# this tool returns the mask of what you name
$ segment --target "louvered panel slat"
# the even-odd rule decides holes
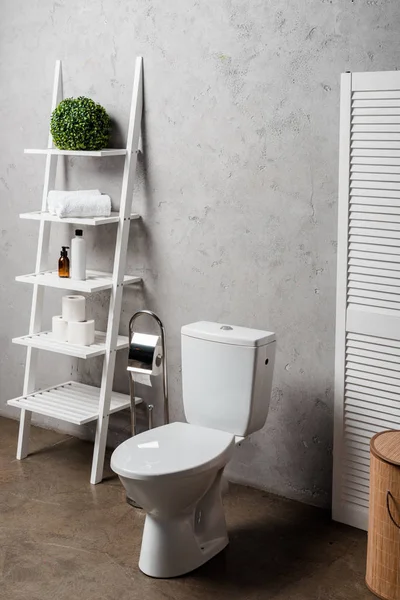
[[[351,407],[356,412],[360,411],[360,414],[368,414],[371,416],[378,414],[386,415],[386,419],[392,424],[394,418],[400,424],[400,407],[389,407],[383,406],[376,402],[372,402],[368,404],[363,400],[354,399],[349,395],[347,398],[347,407]]]
[[[362,402],[350,401],[347,397],[346,406],[346,414],[350,417],[356,415],[359,417],[372,417],[374,424],[376,422],[384,427],[390,428],[393,424],[394,421],[400,424],[400,415],[393,408],[390,412],[376,411],[374,406],[372,403],[367,409]]]
[[[385,243],[381,240],[374,243],[372,243],[368,240],[367,242],[355,241],[356,242],[350,241],[349,246],[349,250],[357,254],[371,253],[375,256],[371,256],[374,260],[376,259],[375,255],[378,254],[381,256],[393,255],[393,257],[398,257],[400,254],[400,248],[394,244],[390,245]]]
[[[365,479],[361,478],[357,482],[350,480],[346,477],[346,473],[343,473],[343,496],[358,500],[360,503],[368,505],[369,495],[368,482],[365,481]]]
[[[369,461],[364,460],[358,457],[354,457],[348,458],[348,456],[345,460],[345,464],[347,465],[349,469],[354,468],[358,469],[362,472],[366,472],[369,477]]]
[[[345,442],[346,440],[345,448],[346,450],[345,455],[346,459],[352,460],[353,462],[360,461],[363,463],[361,464],[369,465],[369,458],[370,460],[368,442],[366,442],[365,447],[367,449],[363,450],[355,449],[351,447],[350,442],[348,442],[347,433],[345,431]]]
[[[380,191],[385,190],[399,190],[400,186],[398,181],[386,180],[377,181],[373,180],[372,181],[362,180],[357,180],[353,177],[350,181],[351,194],[353,194],[353,189],[371,189]],[[374,194],[379,197],[381,194]]]
[[[346,351],[348,355],[364,356],[368,358],[393,362],[398,362],[400,359],[400,350],[398,347],[375,343],[375,344],[366,343],[362,341],[353,340],[347,342],[347,349]]]
[[[360,117],[374,118],[375,116],[389,118],[398,116],[400,119],[400,107],[397,105],[381,107],[379,106],[369,106],[359,107],[358,105],[354,105],[352,112],[353,118],[353,123],[358,123],[357,119]]]
[[[352,467],[349,465],[346,470],[346,473],[349,478],[350,481],[360,480],[364,481],[366,486],[368,487],[369,485],[370,478],[368,470],[364,471],[360,469],[359,465]]]
[[[400,299],[400,287],[395,285],[385,285],[373,283],[368,281],[364,282],[355,280],[351,277],[349,277],[349,289],[351,294],[355,294],[355,290],[358,290],[361,294],[364,290],[370,292],[374,291],[397,295],[398,295]]]
[[[371,434],[363,429],[358,428],[358,426],[353,427],[345,423],[345,432],[349,457],[357,456],[364,459],[369,460],[369,450],[368,446]],[[357,437],[357,441],[353,441],[353,437]]]
[[[386,100],[396,100],[396,106],[400,106],[400,90],[371,90],[367,91],[363,90],[361,91],[353,91],[352,96],[352,102],[354,107],[354,101],[367,101],[371,100],[380,102]],[[377,72],[376,75],[380,75]]]
[[[345,428],[345,432],[347,443],[347,459],[352,461],[361,463],[367,466],[369,465],[369,440],[370,442],[369,434],[363,430],[356,427],[350,427],[346,425]]]
[[[348,441],[348,447],[353,453],[353,450],[357,450],[357,452],[366,452],[368,449],[368,435],[362,430],[347,428],[346,431],[346,438]],[[359,455],[356,460],[362,460]]]
[[[393,216],[400,216],[400,204],[399,200],[395,200],[396,204],[391,206],[383,205],[375,205],[358,203],[355,199],[355,201],[350,203],[350,214],[352,219],[353,214],[362,215],[364,219],[366,214],[369,218],[376,219],[376,218],[385,222],[391,222]]]
[[[368,233],[364,231],[358,235],[351,233],[349,237],[349,242],[350,246],[353,245],[361,246],[362,245],[371,245],[385,248],[389,251],[388,247],[392,247],[397,249],[400,245],[400,235],[396,238],[390,238],[368,235],[365,234]]]
[[[376,151],[379,150],[393,150],[400,151],[400,141],[396,140],[372,139],[373,134],[368,134],[368,139],[365,138],[364,134],[357,134],[353,137],[357,138],[352,140],[351,145],[352,150],[364,149],[368,149]],[[379,136],[381,134],[375,134],[375,136]]]
[[[343,480],[343,493],[344,497],[355,498],[360,504],[364,506],[368,506],[369,498],[369,494],[368,490],[366,490],[364,486],[357,486],[357,485],[345,480],[345,477]]]
[[[361,461],[365,464],[369,464],[369,437],[367,433],[363,430],[361,430],[356,427],[351,427],[345,424],[345,432],[346,436],[348,453],[352,460],[357,460]]]
[[[384,98],[380,97],[365,99],[367,98],[357,98],[353,97],[352,106],[353,110],[356,109],[372,110],[378,108],[386,108],[384,109],[398,108],[400,104],[399,100],[395,98]]]
[[[361,429],[365,429],[369,431],[375,431],[373,428],[378,427],[377,431],[381,431],[383,429],[390,429],[394,423],[399,426],[399,420],[394,417],[391,419],[384,413],[377,413],[375,415],[366,409],[362,411],[356,409],[351,411],[351,406],[348,406],[346,401],[345,416],[345,421],[350,425],[356,425]]]
[[[388,124],[389,128],[382,131],[391,131],[392,131],[392,126],[395,125],[394,131],[400,131],[400,109],[397,107],[398,112],[396,116],[389,108],[387,113],[373,113],[369,112],[369,109],[361,109],[363,112],[360,113],[360,108],[352,111],[353,116],[352,121],[353,126],[351,131],[362,131],[365,129],[358,129],[364,125],[380,127],[380,123],[384,125]],[[381,131],[381,129],[367,129],[367,131]]]
[[[384,419],[392,424],[395,422],[400,424],[400,405],[394,402],[395,406],[387,406],[383,401],[381,404],[381,399],[377,396],[372,398],[376,401],[374,402],[367,402],[363,399],[361,400],[353,398],[350,393],[346,395],[346,407],[351,407],[356,413],[359,409],[362,414],[368,414],[361,411],[365,411],[370,410],[370,416],[375,414],[379,415],[383,415]]]
[[[395,405],[400,402],[400,395],[395,393],[389,392],[385,390],[380,389],[379,386],[376,389],[368,387],[347,380],[346,385],[346,392],[354,396],[354,394],[358,394],[380,398],[380,402],[384,403],[391,406],[393,401]]]
[[[400,174],[400,161],[395,160],[393,164],[369,164],[363,163],[359,164],[357,161],[360,159],[355,159],[351,161],[350,173],[358,173],[373,174],[377,173],[394,174]]]
[[[382,189],[368,189],[364,186],[363,188],[351,188],[350,193],[351,198],[355,196],[373,197],[382,198],[400,198],[400,194],[398,190]]]
[[[350,199],[350,210],[365,210],[361,207],[366,207],[368,206],[374,209],[373,212],[379,212],[381,208],[400,207],[400,198],[381,198],[364,196],[360,196],[352,195]],[[351,221],[350,224],[351,227]]]
[[[356,432],[360,435],[363,433],[365,437],[372,435],[381,430],[387,428],[388,422],[385,418],[380,418],[381,415],[376,415],[373,417],[363,415],[358,412],[354,412],[350,411],[346,403],[344,418],[345,425],[348,431]]]
[[[368,360],[364,357],[355,356],[347,357],[347,361],[346,365],[348,369],[359,371],[367,373],[368,376],[379,375],[397,380],[400,379],[400,371],[395,369],[383,367],[382,365],[386,365],[385,361],[381,361],[381,366],[377,366],[370,363],[374,361],[369,361],[369,365],[366,361]],[[395,365],[392,362],[390,366]],[[394,384],[398,384],[395,380]]]
[[[354,221],[352,221],[349,230],[349,235],[362,236],[367,236],[381,238],[387,238],[390,240],[395,240],[397,243],[400,239],[400,230],[388,230],[384,228],[379,228],[375,229],[371,227],[371,223],[367,223],[368,227],[359,227],[353,225]],[[383,243],[389,243],[388,241]]]
[[[398,271],[387,269],[386,270],[367,267],[358,264],[358,262],[355,258],[349,266],[349,278],[351,278],[362,281],[374,281],[377,283],[381,283],[389,285],[393,284],[398,285],[398,281],[400,274]]]
[[[400,174],[394,173],[390,173],[384,172],[386,173],[365,172],[356,170],[352,170],[351,176],[350,178],[353,183],[367,181],[379,182],[394,181],[392,182],[400,181]],[[355,187],[362,187],[362,185],[358,185]]]
[[[394,408],[400,407],[400,397],[398,394],[387,392],[386,390],[376,389],[357,384],[353,384],[349,381],[346,382],[346,397],[356,399],[360,399],[367,403],[370,402],[377,402],[381,407]]]
[[[382,273],[382,269],[388,271],[385,275],[389,275],[389,271],[391,273],[396,273],[396,275],[390,275],[397,277],[400,269],[400,265],[398,263],[394,262],[373,261],[373,260],[362,259],[358,257],[349,257],[349,264],[352,266],[366,267],[367,268],[377,270]]]
[[[356,421],[345,419],[345,430],[352,431],[356,431],[360,432],[362,430],[364,433],[365,437],[369,439],[384,428],[380,426],[375,424],[367,423],[360,421]]]
[[[367,212],[360,212],[359,207],[353,207],[355,208],[350,210],[350,221],[352,225],[355,221],[359,227],[360,226],[359,222],[363,222],[367,221],[369,226],[371,226],[371,224],[373,228],[379,228],[378,222],[386,225],[381,225],[382,228],[391,231],[395,226],[397,231],[400,226],[400,215],[390,214],[384,214],[380,212],[371,213]]]
[[[392,252],[390,253],[376,252],[377,248],[371,245],[371,249],[368,251],[355,250],[351,249],[349,251],[349,255],[350,259],[356,259],[374,261],[379,261],[380,264],[385,263],[390,263],[391,269],[395,269],[399,266],[399,262],[398,255]],[[395,268],[392,263],[396,264]]]
[[[365,289],[359,289],[355,287],[349,286],[348,297],[353,296],[363,298],[375,299],[380,300],[384,300],[390,302],[400,302],[400,295],[392,292],[392,293],[383,292],[379,291],[375,291],[364,288]]]
[[[383,230],[378,234],[387,237],[393,237],[397,236],[400,229],[400,224],[396,223],[391,223],[360,219],[354,219],[354,217],[351,221],[351,229],[355,228],[360,229],[367,229],[372,230],[372,235],[378,235],[377,230]],[[367,232],[364,233],[367,234]],[[395,234],[392,233],[395,232]]]
[[[364,501],[368,501],[369,491],[369,481],[362,477],[358,476],[353,473],[349,473],[345,472],[343,478],[344,493],[348,493],[357,496]]]
[[[383,229],[376,234],[369,232],[361,232],[362,235],[375,235],[385,237],[390,237],[397,240],[400,238],[399,231],[398,218],[400,214],[400,199],[396,198],[375,198],[359,197],[353,196],[349,202],[350,216],[349,224],[350,226],[349,233],[355,234],[354,228]],[[384,233],[385,231],[392,232],[391,234]],[[374,199],[378,202],[373,203]]]
[[[347,341],[347,347],[352,347],[356,343],[362,343],[364,346],[372,344],[376,345],[376,347],[380,349],[384,347],[388,347],[390,349],[387,351],[394,351],[398,349],[400,350],[400,341],[392,339],[377,337],[349,332],[346,337]]]
[[[370,459],[369,452],[368,441],[366,441],[365,445],[365,450],[356,449],[351,447],[351,443],[348,440],[347,431],[345,431],[346,450],[345,457],[350,460],[354,462],[358,460],[364,464],[369,465],[369,457]]]
[[[350,152],[351,162],[353,163],[356,158],[364,157],[374,164],[398,164],[397,161],[400,156],[400,150],[396,149],[389,149],[373,147],[374,148],[365,148],[361,147],[357,148],[352,147]]]
[[[352,121],[354,123],[351,130],[352,132],[352,139],[364,139],[357,136],[360,134],[365,133],[365,139],[399,139],[400,125],[395,123],[393,124],[389,121],[377,122],[379,123],[373,121],[369,123],[361,120],[356,123],[354,117]],[[376,137],[375,134],[372,138],[367,135],[371,133],[376,134],[383,134]]]
[[[390,288],[397,292],[397,287],[400,286],[400,278],[389,278],[380,276],[366,275],[351,271],[348,278],[349,285],[353,285],[354,288],[358,286],[354,284],[359,284],[359,287],[367,285],[371,286],[370,289],[385,289]],[[376,288],[373,286],[377,286]]]
[[[372,359],[362,356],[356,355],[351,352],[347,353],[348,364],[353,363],[358,363],[363,366],[365,370],[368,368],[377,369],[381,369],[388,372],[386,373],[380,373],[390,375],[394,377],[400,377],[400,363],[392,363],[388,364],[385,360],[377,359]]]
[[[354,496],[350,493],[348,491],[346,487],[344,487],[343,496],[342,494],[343,500],[344,500],[348,503],[354,505],[359,506],[363,509],[367,509],[368,507],[368,499],[367,499],[364,494],[363,498],[359,498],[356,496]]]
[[[371,378],[372,379],[361,378],[358,373],[354,374],[346,373],[345,381],[348,385],[352,384],[371,389],[372,390],[377,390],[377,392],[383,391],[384,392],[390,392],[396,394],[398,390],[398,386],[375,381]]]
[[[345,409],[345,425],[350,432],[351,430],[360,432],[363,431],[366,437],[371,437],[377,433],[383,430],[390,429],[392,426],[389,421],[384,419],[380,419],[377,415],[374,417],[370,417],[359,414],[349,413]]]
[[[345,486],[350,489],[354,491],[356,490],[368,496],[369,489],[368,482],[362,477],[358,477],[345,472],[344,479],[346,483]]]
[[[391,303],[387,301],[376,300],[372,300],[368,298],[362,298],[355,296],[348,295],[348,304],[350,305],[352,304],[364,306],[369,306],[375,308],[384,308],[393,314],[400,310],[400,303]]]

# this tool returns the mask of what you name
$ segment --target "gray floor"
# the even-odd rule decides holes
[[[331,522],[328,515],[320,510],[244,487],[232,485],[225,502],[230,544],[226,551],[192,574],[172,580],[154,580],[143,575],[137,567],[144,516],[143,512],[127,506],[119,480],[108,470],[103,484],[92,486],[88,482],[93,446],[89,443],[38,428],[32,428],[31,456],[21,462],[15,460],[18,423],[0,418],[0,598],[6,600],[89,600],[218,599],[353,600],[375,598],[366,589],[364,583],[366,536],[363,532]]]

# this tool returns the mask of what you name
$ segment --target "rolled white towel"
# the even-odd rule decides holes
[[[57,204],[56,213],[59,218],[79,217],[81,218],[88,217],[108,217],[111,213],[111,201],[110,196],[104,194],[94,195],[93,194],[85,195],[81,194],[80,196],[67,198]]]
[[[49,214],[57,215],[57,207],[60,202],[63,203],[71,198],[75,198],[83,196],[92,195],[99,195],[102,193],[97,189],[92,190],[87,190],[65,191],[53,190],[48,193],[47,202]]]

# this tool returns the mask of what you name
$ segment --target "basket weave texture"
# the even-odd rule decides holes
[[[366,583],[370,590],[379,597],[388,600],[400,600],[400,431],[388,431],[376,434],[371,441],[369,526],[368,537]]]

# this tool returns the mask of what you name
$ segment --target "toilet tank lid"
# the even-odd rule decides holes
[[[276,340],[275,333],[266,331],[243,327],[205,321],[200,321],[195,323],[184,325],[181,330],[182,336],[190,337],[222,343],[234,345],[256,347],[266,345]]]

